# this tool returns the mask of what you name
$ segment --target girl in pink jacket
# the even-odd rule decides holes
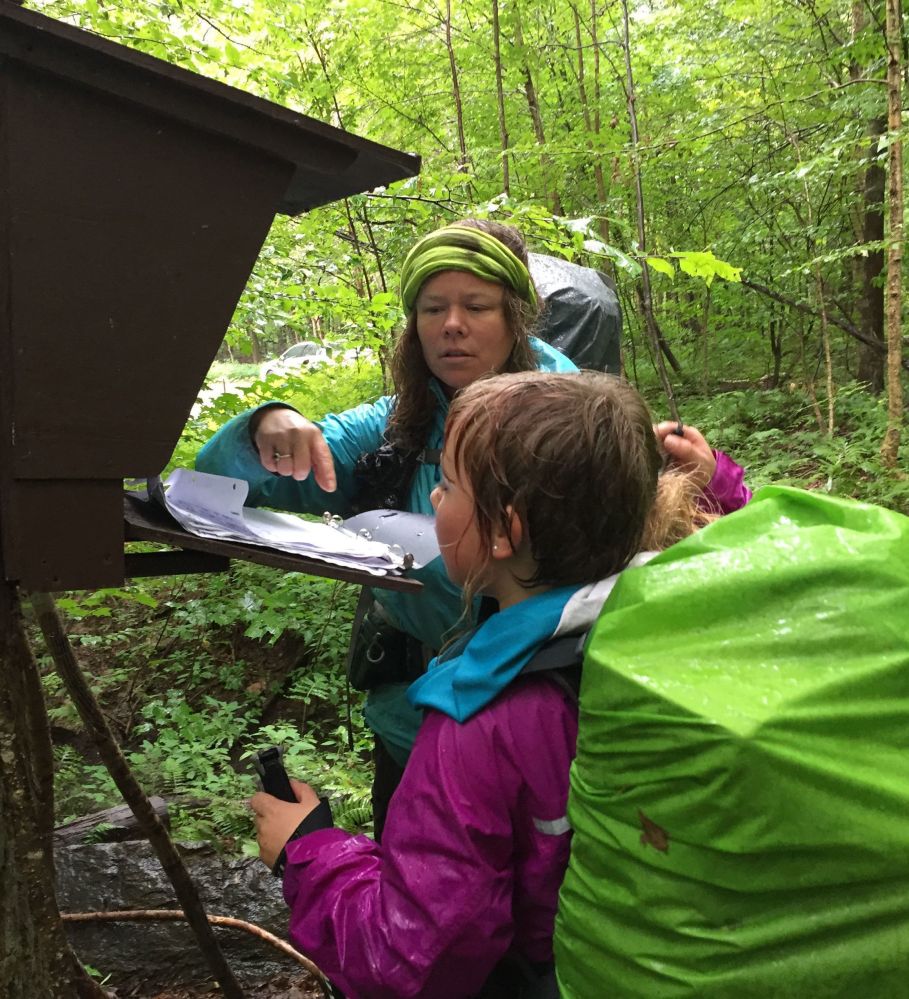
[[[659,476],[661,461],[648,408],[634,388],[611,375],[531,373],[485,378],[465,388],[450,405],[442,461],[443,482],[433,491],[437,536],[448,575],[465,591],[465,607],[478,592],[496,600],[500,610],[441,654],[409,691],[410,702],[426,712],[400,787],[391,802],[381,846],[371,839],[332,827],[329,808],[308,785],[293,782],[300,804],[287,804],[261,792],[252,799],[263,861],[284,864],[284,893],[291,910],[290,938],[349,997],[445,997],[553,995],[552,942],[559,887],[567,866],[571,833],[566,818],[570,766],[577,738],[577,704],[564,673],[524,671],[553,636],[583,635],[596,618],[617,574],[692,530],[698,492],[679,474]]]

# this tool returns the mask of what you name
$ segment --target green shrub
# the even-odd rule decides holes
[[[353,365],[334,365],[289,376],[270,376],[265,380],[256,379],[246,387],[217,396],[189,419],[164,474],[176,467],[192,467],[197,453],[206,440],[234,416],[269,401],[287,402],[310,419],[318,420],[331,412],[339,412],[364,402],[374,401],[384,393],[382,371],[378,365],[363,362]]]

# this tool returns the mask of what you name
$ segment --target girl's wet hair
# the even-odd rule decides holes
[[[437,401],[429,388],[431,375],[417,334],[416,309],[408,314],[405,327],[396,344],[391,363],[391,369],[396,395],[395,406],[390,418],[388,435],[392,442],[400,447],[418,449],[425,447]],[[502,370],[511,372],[535,370],[538,361],[528,340],[540,313],[505,283],[503,299],[504,322],[514,338],[514,346]],[[519,231],[513,227],[488,220],[466,219],[454,224],[480,230],[499,240],[527,267],[528,261],[527,247]]]
[[[564,586],[594,582],[623,569],[646,541],[659,547],[676,539],[653,525],[661,460],[647,404],[631,385],[618,377],[599,373],[557,374],[527,372],[483,378],[462,390],[452,403],[446,425],[446,458],[459,482],[473,492],[479,536],[489,558],[495,528],[509,532],[510,509],[519,515],[537,568],[534,576],[519,581],[526,586]],[[670,511],[668,530],[681,536],[693,529],[690,516]],[[466,587],[468,599],[483,586],[481,571]],[[673,506],[680,501],[679,488],[674,489]],[[694,489],[680,490],[690,497]]]

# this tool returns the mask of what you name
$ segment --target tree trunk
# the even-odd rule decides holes
[[[854,217],[855,238],[858,243],[882,243],[884,238],[884,221],[885,171],[876,159],[879,140],[886,130],[886,118],[880,115],[869,120],[866,130],[868,140],[864,149],[858,154],[859,166],[857,182],[862,201]],[[853,273],[857,291],[857,325],[866,338],[884,345],[884,293],[881,279],[884,267],[883,249],[876,249],[854,259]],[[866,344],[859,347],[857,379],[867,385],[872,394],[880,395],[884,382],[884,351]],[[866,0],[852,0],[851,41],[856,42],[867,25]],[[849,68],[850,81],[857,82],[865,76],[868,68],[853,60]]]
[[[498,119],[500,139],[503,185],[503,192],[510,197],[510,178],[508,146],[509,142],[505,112],[502,65],[501,60],[501,43],[498,0],[492,0],[492,19]]]
[[[799,361],[802,372],[805,389],[811,403],[812,410],[820,433],[825,433],[825,423],[824,418],[817,395],[816,386],[816,379],[817,367],[813,369],[809,367],[806,349],[806,332],[804,326],[804,319],[802,315],[796,315],[796,329],[799,345]],[[810,327],[814,324],[809,324],[809,333]]]
[[[258,365],[264,360],[264,355],[259,337],[253,325],[248,326],[248,333],[250,341],[252,358],[252,363]]]
[[[369,273],[364,261],[364,253],[352,211],[349,197],[345,198],[343,202],[348,229],[348,238],[353,246],[359,261],[360,280],[353,279],[358,293],[361,298],[365,297],[371,299],[373,294]]]
[[[873,339],[881,345],[879,350],[868,344],[859,347],[857,379],[865,384],[876,395],[880,395],[884,387],[884,290],[880,279],[884,269],[884,250],[878,249],[852,259],[852,278],[855,283],[856,324],[868,340]],[[887,117],[879,115],[868,120],[866,131],[868,141],[863,148],[856,150],[856,187],[862,199],[851,211],[856,243],[884,242],[884,196],[885,172],[876,159],[879,139],[887,129]],[[868,22],[867,0],[852,0],[852,21],[850,37],[853,44],[857,43]],[[856,84],[875,71],[853,59],[849,64],[849,80]]]
[[[79,667],[53,600],[48,593],[32,593],[31,600],[46,643],[57,670],[77,710],[85,728],[113,780],[144,830],[146,837],[155,851],[194,932],[202,954],[226,999],[244,999],[244,993],[225,959],[209,922],[197,889],[180,855],[151,803],[132,773],[89,685]]]
[[[859,330],[869,339],[884,344],[884,292],[881,278],[884,268],[884,252],[881,248],[868,251],[866,256],[860,258]],[[862,243],[882,243],[884,239],[884,220],[885,170],[878,163],[871,161],[864,173],[863,191],[864,205]],[[884,384],[884,352],[864,343],[859,349],[858,379],[867,384],[873,393],[880,394]],[[871,122],[869,129],[869,158],[877,149],[879,137],[886,131],[886,122],[882,117]]]
[[[466,172],[468,163],[466,141],[464,129],[463,113],[458,70],[451,37],[451,0],[446,1],[446,14],[444,22],[445,32],[445,44],[448,53],[456,118],[456,123],[460,155],[458,167],[459,171]]]
[[[572,2],[572,7],[577,55],[577,72],[578,90],[587,136],[587,146],[593,166],[595,185],[599,207],[598,228],[603,241],[609,243],[609,224],[605,214],[607,197],[607,193],[600,154],[594,140],[600,134],[598,48],[596,35],[595,6],[591,8],[592,26],[591,32],[596,70],[594,81],[595,100],[594,105],[595,111],[592,116],[587,92],[580,16],[576,6]]]
[[[594,72],[593,83],[593,99],[594,105],[593,128],[594,135],[599,138],[601,134],[601,93],[600,60],[597,19],[597,0],[590,0],[590,32],[592,44]],[[608,243],[610,239],[609,217],[606,213],[609,190],[606,184],[601,155],[598,146],[594,166],[595,180],[599,199],[603,207],[603,214],[599,221],[599,228],[603,241]],[[609,273],[614,276],[613,262],[609,260]]]
[[[382,259],[382,253],[376,241],[372,224],[370,220],[366,201],[361,206],[361,216],[364,228],[366,232],[370,250],[375,261],[381,289],[384,293],[388,291]]]
[[[834,382],[831,350],[830,344],[825,287],[819,264],[814,267],[816,293],[819,304],[821,320],[821,339],[824,361],[827,402],[826,435],[832,437],[835,427],[835,403],[836,387]]]
[[[702,392],[707,393],[709,382],[710,315],[712,301],[712,287],[707,285],[702,297],[691,289],[684,293],[685,307],[684,313],[687,317],[684,324],[690,331],[696,346],[696,353],[700,360],[700,385]]]
[[[771,314],[768,329],[772,360],[772,373],[769,387],[778,389],[780,382],[782,367],[782,321],[771,306]]]
[[[551,159],[546,151],[546,138],[538,99],[524,43],[520,10],[516,5],[514,9],[515,25],[515,43],[521,54],[524,82],[524,91],[530,113],[536,140],[541,149],[541,163],[544,174],[544,186],[550,188],[550,199],[552,212],[556,215],[562,215],[562,207],[558,189],[552,178],[554,171]]]
[[[901,380],[901,277],[903,230],[902,156],[901,147],[901,71],[902,67],[901,30],[902,19],[901,0],[886,0],[886,32],[888,55],[887,73],[889,150],[889,175],[886,309],[888,423],[881,449],[882,460],[886,467],[894,468],[898,460],[903,412]]]
[[[4,581],[0,564],[0,890],[3,900],[0,910],[0,992],[4,999],[69,999],[75,997],[102,999],[104,994],[79,965],[67,941],[56,902],[52,845],[53,819],[53,775],[51,745],[39,673],[24,632],[16,585]]]
[[[636,199],[636,217],[639,253],[641,260],[641,287],[639,292],[646,330],[651,343],[656,370],[665,393],[672,419],[679,420],[672,386],[664,362],[664,353],[678,373],[680,366],[665,341],[654,314],[649,269],[646,260],[646,238],[644,205],[639,158],[639,144],[634,85],[630,49],[630,32],[627,0],[622,0],[623,24],[623,44],[626,75],[625,79],[627,106],[631,131],[631,153]]]
[[[362,283],[355,280],[360,297],[372,298],[372,290],[368,270],[348,198],[344,198],[344,207],[348,228],[348,235],[350,240],[355,248],[359,261],[359,268],[362,278]],[[304,21],[311,45],[318,59],[323,76],[331,91],[332,105],[338,127],[344,129],[345,125],[342,113],[337,97],[337,92],[328,68],[328,61],[316,34],[308,22]]]

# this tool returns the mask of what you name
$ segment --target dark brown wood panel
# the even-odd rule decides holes
[[[244,287],[293,168],[242,146],[151,113],[136,114],[132,107],[25,68],[8,74],[6,129],[8,148],[10,280],[16,290],[11,305],[12,342],[15,361],[12,417],[17,430],[11,458],[15,478],[110,478],[158,473],[169,458]]]
[[[2,576],[36,590],[114,585],[123,581],[122,477],[156,475],[167,463],[277,210],[295,212],[415,174],[420,159],[379,145],[19,7],[0,3],[0,507]],[[307,571],[299,560],[291,568],[346,579],[314,562]],[[405,589],[416,584],[401,579],[392,585]]]
[[[122,485],[120,481],[44,481],[15,481],[6,496],[2,521],[6,579],[16,581],[26,589],[41,592],[122,585],[124,533],[122,518]]]

